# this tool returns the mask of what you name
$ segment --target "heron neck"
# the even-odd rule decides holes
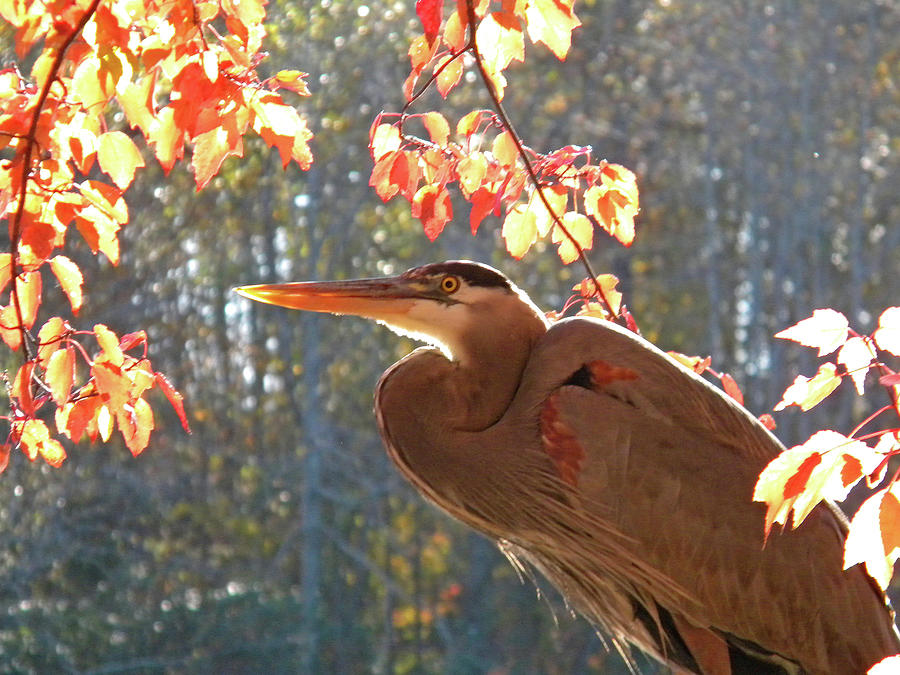
[[[447,387],[454,393],[456,414],[449,420],[455,428],[468,431],[483,430],[498,421],[508,408],[516,393],[525,367],[534,344],[546,330],[546,325],[539,315],[511,326],[507,326],[501,334],[495,331],[471,331],[461,345],[457,346],[454,352],[454,369]]]

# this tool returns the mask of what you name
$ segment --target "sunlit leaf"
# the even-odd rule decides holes
[[[415,194],[412,205],[412,215],[422,221],[426,236],[433,242],[439,235],[448,221],[452,220],[452,207],[449,194],[443,186],[430,184],[422,187]]]
[[[98,140],[97,158],[101,169],[111,177],[116,185],[124,191],[132,182],[137,168],[146,165],[135,143],[125,134],[119,131],[111,131],[101,135]]]
[[[553,243],[559,243],[558,253],[563,263],[568,264],[579,258],[579,249],[584,250],[591,249],[593,242],[593,225],[587,217],[579,213],[571,211],[564,214],[562,221],[568,236],[563,232],[559,226],[554,227],[551,234]]]
[[[56,350],[50,357],[45,370],[45,381],[50,389],[53,400],[59,405],[63,405],[68,400],[69,394],[74,383],[75,373],[75,352],[72,346]]]
[[[513,60],[520,62],[524,61],[524,37],[520,21],[513,13],[500,11],[489,14],[479,23],[476,33],[476,43],[480,52],[486,69],[490,74],[498,74],[508,67]]]
[[[441,146],[445,145],[448,140],[450,132],[450,127],[443,115],[438,112],[431,111],[424,114],[422,120],[432,140],[436,145]]]
[[[843,500],[861,477],[876,469],[883,457],[868,445],[858,440],[849,438],[832,430],[824,430],[816,433],[804,443],[784,451],[762,471],[754,491],[753,500],[767,503],[765,529],[767,534],[774,523],[786,524],[788,515],[793,511],[792,524],[796,528],[822,499]]]
[[[900,557],[900,503],[897,496],[900,485],[893,483],[887,488],[878,492],[867,499],[858,510],[852,519],[845,544],[844,569],[863,562],[868,573],[883,590],[889,585],[895,561]]]
[[[879,318],[878,329],[874,332],[873,337],[878,347],[896,356],[900,356],[900,307],[890,307],[883,311]]]
[[[864,384],[870,365],[875,358],[875,353],[868,341],[862,337],[849,337],[841,347],[838,353],[836,361],[845,367],[859,395],[864,394]]]
[[[461,58],[454,58],[449,55],[447,55],[438,60],[435,66],[435,72],[438,72],[436,83],[440,95],[445,98],[452,89],[460,83],[463,72],[463,63]]]
[[[515,166],[518,155],[518,151],[512,135],[509,131],[504,131],[496,136],[492,144],[492,154],[501,165],[511,168]]]
[[[426,37],[429,41],[433,41],[440,29],[443,15],[443,8],[444,0],[416,0],[415,7],[417,15],[422,23]]]
[[[554,223],[554,218],[561,218],[566,212],[568,201],[568,191],[563,185],[554,185],[550,186],[542,186],[540,191],[536,189],[529,196],[528,209],[534,213],[538,236],[543,237],[549,233]],[[552,212],[548,211],[545,200],[549,205]]]
[[[66,452],[57,440],[50,438],[49,428],[43,420],[35,419],[29,419],[24,422],[20,440],[23,450],[32,461],[40,455],[50,466],[59,467],[66,458]]]
[[[537,231],[534,214],[523,204],[518,204],[509,211],[504,220],[501,233],[506,245],[507,250],[515,259],[521,259],[528,251],[537,238]]]
[[[838,349],[847,339],[849,327],[849,322],[843,314],[832,309],[816,309],[810,318],[805,319],[790,327],[775,334],[775,337],[794,341],[808,347],[818,348],[818,356],[827,355]]]
[[[780,402],[775,406],[774,411],[780,411],[790,405],[798,405],[804,412],[817,405],[835,390],[839,386],[841,379],[836,373],[836,366],[831,362],[822,364],[813,378],[807,378],[801,375],[797,376],[792,384],[786,389]]]
[[[542,42],[561,60],[565,60],[571,44],[571,34],[574,29],[582,24],[571,9],[571,3],[564,0],[530,0],[525,11],[529,38],[535,43]]]
[[[59,283],[70,302],[73,313],[77,314],[82,304],[82,289],[83,277],[81,272],[77,265],[66,256],[59,255],[50,260],[51,268]]]
[[[174,388],[169,380],[162,374],[158,372],[154,374],[156,383],[165,395],[177,414],[182,426],[186,432],[191,433],[184,407],[183,396]]]
[[[398,129],[394,125],[388,124],[381,124],[375,129],[370,143],[370,147],[374,161],[376,161],[389,153],[397,151],[400,147],[400,134]]]

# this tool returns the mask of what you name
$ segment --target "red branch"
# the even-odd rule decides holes
[[[36,135],[40,117],[43,110],[52,85],[55,82],[67,50],[84,28],[99,6],[101,0],[93,0],[72,31],[60,45],[35,104],[29,128],[23,138],[24,144],[22,151],[22,168],[17,208],[12,220],[10,230],[10,266],[11,300],[15,308],[24,353],[27,361],[32,358],[26,329],[24,323],[17,285],[18,267],[17,258],[19,241],[21,234],[21,225],[27,194],[27,186],[30,178],[32,159],[37,142]]]

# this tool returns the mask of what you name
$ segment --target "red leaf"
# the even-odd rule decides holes
[[[480,224],[483,220],[494,208],[495,197],[494,193],[485,188],[479,188],[472,196],[471,201],[472,207],[470,213],[470,225],[473,236],[476,233]]]
[[[442,186],[430,184],[422,187],[415,194],[412,205],[412,215],[422,221],[426,236],[433,241],[439,236],[447,222],[452,218],[452,207],[447,190]]]
[[[879,383],[884,386],[889,386],[900,385],[900,373],[893,373],[884,375],[879,378]]]
[[[27,416],[33,416],[37,407],[33,395],[32,377],[35,365],[34,361],[27,361],[18,370],[14,380],[11,393],[18,401],[18,408]]]
[[[788,478],[784,485],[783,494],[783,499],[790,499],[797,496],[804,490],[812,472],[822,461],[822,457],[819,453],[815,452],[805,458],[797,469],[795,473]]]
[[[759,420],[762,425],[767,429],[771,431],[776,428],[776,424],[774,419],[771,414],[766,413],[759,416]]]
[[[184,429],[187,433],[191,433],[183,403],[183,396],[175,389],[167,378],[162,373],[154,372],[155,381],[167,398],[172,406],[175,410]]]
[[[7,443],[2,443],[4,444],[0,444],[0,475],[7,468],[11,449],[11,445]]]
[[[425,35],[429,42],[433,41],[440,29],[443,16],[443,0],[416,0],[416,12],[423,25]]]
[[[742,392],[737,383],[731,375],[724,372],[721,377],[721,381],[725,392],[740,404],[743,405],[744,400]]]

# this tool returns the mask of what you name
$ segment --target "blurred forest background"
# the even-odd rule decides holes
[[[374,276],[445,258],[471,258],[500,266],[545,309],[560,309],[582,269],[563,269],[553,248],[533,251],[519,264],[505,256],[496,223],[487,220],[476,237],[469,235],[465,204],[457,204],[457,222],[431,245],[401,199],[384,206],[369,187],[368,126],[378,110],[400,108],[409,36],[418,28],[412,0],[272,1],[266,68],[308,70],[313,96],[299,102],[316,135],[313,169],[282,171],[276,154],[253,142],[199,195],[183,166],[166,178],[152,161],[130,191],[131,222],[124,233],[122,265],[112,268],[73,236],[68,252],[91,277],[81,323],[149,329],[153,361],[186,396],[193,434],[187,437],[160,397],[151,447],[136,460],[119,444],[76,447],[56,471],[16,454],[0,482],[0,673],[624,673],[619,658],[550,591],[541,600],[492,546],[425,504],[387,463],[371,413],[373,385],[384,368],[415,345],[363,320],[307,315],[250,303],[231,293],[235,285],[265,281]],[[642,200],[638,239],[630,251],[601,240],[591,256],[598,271],[618,274],[643,333],[665,349],[713,356],[714,366],[734,373],[756,415],[770,410],[795,375],[816,372],[811,351],[770,336],[816,309],[831,305],[867,331],[883,307],[900,303],[900,2],[896,0],[585,0],[575,8],[584,23],[565,64],[538,48],[510,76],[506,105],[527,143],[542,151],[574,143],[637,171]],[[809,415],[779,414],[777,434],[790,446],[823,425],[847,432],[872,404],[847,391]],[[488,102],[479,86],[456,90],[442,109],[447,116]],[[4,62],[12,61],[9,29],[0,32]],[[43,317],[57,312],[48,297]]]

